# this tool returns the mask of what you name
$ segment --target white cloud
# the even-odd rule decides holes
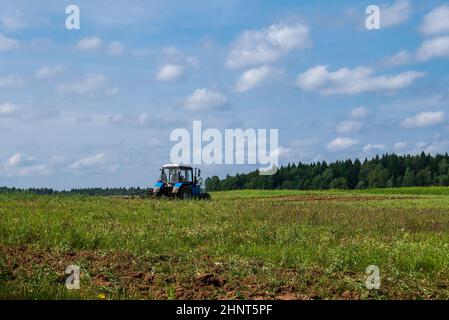
[[[394,55],[385,59],[383,64],[388,67],[405,65],[413,61],[413,55],[409,52],[406,50],[401,50]]]
[[[124,53],[125,51],[125,46],[119,41],[113,41],[109,43],[108,48],[109,53],[113,55],[120,55]]]
[[[447,152],[449,145],[449,140],[444,140],[437,140],[432,142],[424,147],[423,146],[423,151],[427,153],[436,154],[438,154],[447,153]]]
[[[360,122],[356,121],[344,121],[337,125],[337,133],[350,133],[359,131],[362,127],[362,125]]]
[[[393,150],[398,151],[399,151],[405,148],[406,146],[407,148],[407,143],[402,141],[400,142],[395,143],[394,147],[393,145]]]
[[[172,81],[176,81],[182,79],[184,76],[185,67],[181,65],[171,64],[166,64],[168,65],[161,66],[158,71],[156,75],[156,80],[161,81],[167,82]]]
[[[194,67],[198,67],[199,63],[198,59],[195,57],[186,55],[177,48],[175,46],[171,46],[169,47],[165,47],[161,50],[166,60],[171,61],[173,65],[174,64],[184,65],[185,64],[190,65]]]
[[[19,176],[26,176],[36,174],[40,175],[47,174],[50,172],[51,172],[51,170],[47,165],[43,164],[38,164],[40,165],[33,165],[25,167],[19,169],[16,174]]]
[[[317,92],[324,95],[344,94],[349,95],[353,95],[366,92],[387,91],[395,91],[410,86],[415,80],[424,76],[424,73],[413,71],[404,72],[394,75],[373,76],[373,69],[367,67],[359,66],[352,69],[345,67],[334,72],[328,71],[327,66],[319,65],[310,69],[303,73],[298,75],[297,80],[298,87],[306,91]]]
[[[237,81],[235,88],[236,92],[244,92],[252,89],[264,83],[269,81],[273,81],[279,78],[283,74],[282,70],[268,66],[262,66],[262,67],[250,69],[245,72],[241,75]]]
[[[425,142],[420,142],[416,143],[416,148],[417,148],[421,151],[426,147],[427,143]]]
[[[9,158],[4,164],[0,165],[0,175],[7,176],[26,176],[34,174],[48,174],[51,170],[47,165],[43,164],[37,164],[34,157],[25,156],[23,153],[16,153]]]
[[[368,144],[363,147],[363,149],[364,153],[368,154],[377,153],[382,151],[385,149],[385,145],[381,144]]]
[[[243,32],[233,44],[228,55],[227,64],[228,67],[234,68],[252,65],[268,64],[277,61],[283,55],[295,49],[304,49],[312,46],[309,37],[309,28],[303,24],[274,24],[268,28],[261,30],[247,30]]]
[[[412,117],[406,118],[401,124],[402,127],[407,128],[413,128],[431,126],[440,124],[445,121],[445,116],[444,112],[440,111],[436,111],[438,112],[423,112],[416,115]]]
[[[27,25],[27,19],[23,16],[21,12],[15,11],[12,12],[10,9],[10,11],[6,13],[2,13],[0,16],[0,25],[5,29],[11,31],[17,31],[26,27]]]
[[[440,37],[433,38],[424,41],[416,53],[416,59],[422,62],[426,61],[432,58],[445,57],[449,57],[449,36],[442,36]]]
[[[20,111],[21,108],[19,106],[12,104],[8,102],[6,102],[0,105],[0,117],[5,116],[3,117],[12,116],[16,114]]]
[[[106,79],[104,75],[91,73],[86,75],[82,80],[76,81],[71,82],[73,83],[62,84],[58,86],[58,90],[63,93],[72,93],[81,95],[90,93],[94,92],[104,86]]]
[[[335,139],[327,145],[327,150],[333,152],[339,151],[342,150],[349,148],[358,144],[360,142],[356,139],[354,139],[342,137],[338,137]]]
[[[106,155],[104,153],[100,153],[95,155],[82,158],[69,166],[70,169],[81,170],[105,171],[110,172],[114,172],[120,167],[117,164],[107,159]]]
[[[352,109],[350,114],[351,118],[355,119],[359,119],[364,118],[369,114],[369,110],[365,107],[361,106],[362,107],[357,107]]]
[[[18,41],[12,38],[10,38],[6,37],[3,33],[0,32],[0,52],[2,51],[6,51],[14,49],[18,47],[19,43]]]
[[[79,160],[70,165],[70,168],[77,169],[84,168],[95,167],[99,165],[103,165],[106,161],[106,157],[104,153],[100,153],[93,156],[86,157]]]
[[[0,88],[16,88],[21,87],[25,84],[25,80],[18,76],[14,75],[10,75],[8,76],[0,76]]]
[[[165,126],[174,126],[180,124],[176,120],[169,118],[165,118],[157,117],[153,114],[149,115],[146,111],[136,115],[125,115],[118,113],[110,115],[108,118],[109,123],[115,125],[119,125],[128,127],[133,128],[144,128],[148,127],[155,128],[160,126],[164,127]]]
[[[149,121],[149,117],[147,113],[145,112],[143,112],[143,113],[139,115],[137,119],[137,123],[139,126],[143,126],[147,125]]]
[[[5,102],[0,105],[0,118],[5,118],[18,121],[40,121],[44,120],[49,119],[58,115],[57,111],[51,109],[41,108],[34,108],[29,106],[25,106],[17,105],[9,102]]]
[[[209,89],[204,88],[200,89],[196,89],[191,95],[187,97],[184,104],[184,108],[191,111],[202,111],[209,110],[224,109],[229,105],[227,96],[219,92]]]
[[[420,30],[423,34],[428,35],[440,34],[445,32],[449,32],[449,6],[445,4],[441,5],[441,6],[437,7],[425,15],[421,27],[420,25]]]
[[[6,163],[7,166],[11,166],[15,167],[16,166],[20,166],[30,162],[35,159],[31,158],[26,158],[22,153],[18,153],[16,154],[15,154],[8,159]]]
[[[380,24],[381,28],[385,28],[397,25],[407,21],[410,15],[411,11],[411,6],[410,1],[406,0],[398,0],[393,3],[394,4],[381,6],[380,17]]]
[[[114,114],[109,117],[109,121],[114,124],[122,124],[125,120],[126,118],[121,114]]]
[[[54,76],[63,72],[64,70],[65,69],[61,66],[44,66],[35,71],[35,77],[38,79],[45,79]]]
[[[86,51],[95,50],[100,48],[102,44],[102,40],[98,37],[87,37],[89,38],[84,38],[79,41],[76,46],[77,49],[79,50]]]

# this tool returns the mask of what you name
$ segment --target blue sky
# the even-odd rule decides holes
[[[201,120],[204,128],[272,128],[279,129],[280,163],[371,157],[382,152],[417,153],[422,151],[434,153],[448,152],[449,52],[449,2],[441,1],[250,1],[14,1],[0,0],[0,185],[23,187],[53,187],[58,189],[100,186],[151,186],[156,177],[158,167],[167,162],[174,143],[169,140],[170,132],[177,128],[191,129],[193,120]],[[202,166],[205,176],[249,171],[255,167],[238,165]],[[367,30],[365,8],[373,3],[381,8],[381,30]],[[65,7],[78,4],[81,14],[81,30],[67,30]]]

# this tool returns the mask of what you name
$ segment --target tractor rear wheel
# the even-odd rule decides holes
[[[178,194],[179,199],[184,200],[188,200],[192,199],[192,189],[189,187],[183,187],[179,192],[179,196]]]
[[[211,197],[209,193],[204,193],[201,198],[201,199],[206,200],[211,200]]]

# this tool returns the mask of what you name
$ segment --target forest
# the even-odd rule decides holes
[[[353,160],[337,161],[330,163],[325,161],[305,164],[300,162],[280,167],[275,175],[269,176],[259,175],[258,170],[244,174],[238,174],[234,176],[227,175],[224,179],[214,176],[206,179],[206,190],[211,191],[216,191],[246,189],[292,189],[309,190],[332,189],[352,189],[385,188],[423,186],[449,186],[449,155],[445,154],[430,155],[423,153],[416,155],[406,155],[386,154],[369,159],[364,159],[363,162],[358,159]]]

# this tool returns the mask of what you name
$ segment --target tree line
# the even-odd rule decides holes
[[[353,160],[337,161],[330,163],[325,161],[306,164],[299,162],[280,167],[275,175],[269,176],[260,175],[258,170],[243,174],[237,174],[233,176],[227,175],[224,179],[214,176],[206,179],[205,183],[207,191],[215,191],[245,189],[349,189],[384,188],[422,186],[449,186],[449,154],[430,155],[423,152],[418,155],[406,155],[386,154],[369,159],[365,158],[363,162],[358,159]]]
[[[13,188],[5,187],[0,187],[0,194],[23,193],[27,193],[41,195],[75,195],[98,196],[138,196],[148,194],[150,190],[149,188],[132,187],[130,188],[85,188],[66,190],[60,191],[49,188],[30,188],[24,189],[12,187]]]
[[[260,175],[258,170],[244,174],[228,175],[222,180],[217,176],[210,177],[205,180],[206,191],[218,191],[242,189],[301,189],[305,190],[320,189],[354,189],[426,186],[449,186],[449,154],[432,155],[423,153],[417,155],[406,155],[386,154],[369,159],[365,158],[362,163],[359,159],[332,162],[332,163],[323,162],[289,164],[278,169],[277,173],[271,176]],[[59,191],[49,188],[31,188],[25,189],[4,187],[0,187],[0,194],[11,193],[29,193],[43,195],[72,195],[70,194],[93,196],[137,196],[149,193],[150,188],[133,187],[129,188],[83,188]]]

